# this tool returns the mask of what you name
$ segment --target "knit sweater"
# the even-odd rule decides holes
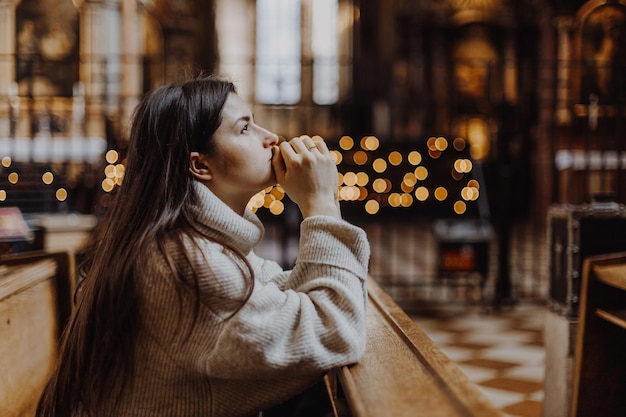
[[[280,403],[304,390],[333,368],[358,361],[365,349],[365,315],[367,267],[370,253],[365,231],[342,220],[326,216],[311,216],[301,223],[299,253],[292,271],[285,271],[275,262],[260,258],[252,250],[263,238],[264,229],[258,217],[248,209],[242,217],[227,206],[204,185],[197,183],[195,188],[199,202],[193,209],[195,223],[202,236],[187,239],[186,245],[193,255],[188,260],[178,246],[169,243],[168,250],[177,266],[189,271],[192,266],[198,273],[199,303],[194,302],[193,280],[188,291],[177,289],[173,282],[172,272],[163,256],[153,256],[141,262],[143,273],[137,280],[141,296],[139,301],[142,323],[135,348],[135,372],[113,415],[117,416],[220,417],[246,417]],[[251,297],[242,305],[246,291],[251,271],[255,279]],[[252,270],[230,249],[217,242],[224,242],[244,255]]]

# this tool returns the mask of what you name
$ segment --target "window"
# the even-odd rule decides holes
[[[338,12],[338,0],[312,0],[312,41],[313,63],[313,101],[317,104],[323,105],[335,103],[338,99],[338,81],[339,73],[338,50],[337,16]]]
[[[257,0],[256,67],[256,97],[258,102],[265,104],[295,104],[301,99],[301,37],[300,0]]]

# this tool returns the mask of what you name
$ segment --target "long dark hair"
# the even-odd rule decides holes
[[[221,123],[221,112],[229,94],[237,92],[233,83],[211,76],[205,76],[160,87],[147,94],[136,108],[131,129],[124,180],[102,222],[96,238],[86,257],[84,275],[80,282],[75,310],[62,336],[57,366],[42,395],[37,410],[37,417],[65,417],[79,414],[100,415],[98,405],[104,397],[120,395],[132,372],[134,340],[141,320],[138,304],[138,291],[135,284],[136,262],[142,252],[156,244],[169,263],[174,279],[180,285],[185,285],[178,269],[165,252],[162,242],[165,238],[177,241],[182,247],[182,235],[194,232],[189,209],[196,197],[193,188],[193,178],[189,171],[189,153],[195,151],[210,155],[214,150],[212,136]]]

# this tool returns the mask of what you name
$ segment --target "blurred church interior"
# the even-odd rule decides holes
[[[260,124],[288,139],[298,135],[320,136],[330,145],[340,173],[340,196],[344,218],[366,229],[372,246],[370,274],[387,292],[480,387],[484,394],[509,417],[569,417],[572,387],[572,346],[576,330],[582,260],[588,256],[626,250],[626,0],[0,0],[0,252],[3,256],[35,250],[68,250],[77,253],[124,179],[124,159],[129,121],[141,96],[155,86],[199,72],[220,74],[234,81]],[[258,252],[290,266],[297,250],[299,213],[278,185],[261,192],[249,203],[266,224],[266,239]],[[505,319],[517,326],[534,326],[519,342],[532,349],[526,357],[512,341],[512,329],[500,327]],[[482,324],[490,329],[482,340],[460,341],[459,326],[480,329]],[[11,231],[21,218],[26,226],[18,234]],[[503,350],[488,358],[487,352],[498,343]],[[493,341],[499,332],[508,340]],[[502,386],[486,383],[500,378]],[[520,364],[527,358],[531,371]]]

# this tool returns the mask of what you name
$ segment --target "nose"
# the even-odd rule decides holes
[[[265,141],[271,146],[277,145],[279,141],[279,136],[276,134],[264,128],[262,128],[265,134]]]

